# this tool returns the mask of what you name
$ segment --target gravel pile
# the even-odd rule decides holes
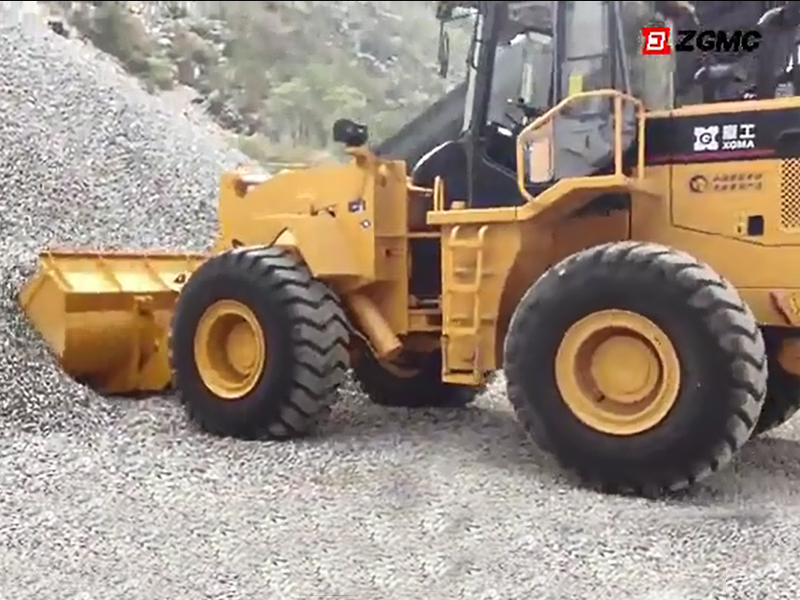
[[[352,391],[342,402],[323,437],[294,444],[245,443],[213,439],[190,430],[172,399],[101,400],[61,375],[16,310],[13,298],[38,249],[52,242],[71,246],[201,248],[213,237],[215,181],[221,169],[239,161],[209,129],[145,94],[108,62],[76,42],[61,39],[34,22],[20,24],[12,3],[0,3],[0,269],[3,284],[0,338],[0,598],[152,600],[210,598],[336,598],[386,600],[424,596],[432,598],[581,600],[603,598],[629,600],[790,599],[800,587],[800,447],[794,422],[770,439],[749,444],[734,467],[688,495],[662,503],[604,496],[573,488],[528,441],[510,412],[499,382],[474,407],[464,411],[406,412],[367,405]]]
[[[3,203],[0,215],[0,272],[2,283],[0,377],[11,376],[21,393],[0,398],[1,427],[50,430],[81,422],[103,424],[109,408],[82,388],[66,380],[35,341],[16,308],[16,293],[35,261],[36,253],[46,246],[68,245],[72,247],[202,249],[212,241],[215,230],[215,201],[217,180],[221,167],[241,163],[244,157],[230,150],[206,128],[194,125],[148,94],[111,62],[77,41],[67,41],[40,27],[30,15],[4,21],[0,53],[0,197]]]

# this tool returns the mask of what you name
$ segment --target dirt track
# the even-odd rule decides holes
[[[215,181],[220,170],[241,160],[207,129],[141,91],[111,64],[78,43],[61,39],[5,7],[0,9],[0,267],[3,285],[0,325],[0,515],[0,597],[47,599],[342,598],[391,599],[426,593],[430,598],[706,600],[713,598],[794,598],[800,585],[800,423],[791,423],[769,438],[748,444],[736,464],[687,496],[662,502],[607,497],[573,488],[527,441],[497,386],[468,411],[394,412],[367,404],[349,392],[320,439],[290,444],[245,443],[212,439],[188,429],[179,408],[170,398],[136,401],[102,400],[61,376],[17,311],[13,297],[37,250],[48,243],[125,247],[204,247],[213,237]]]

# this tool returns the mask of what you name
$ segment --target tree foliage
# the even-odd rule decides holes
[[[117,57],[127,70],[143,79],[152,91],[168,89],[180,83],[196,89],[200,101],[222,126],[250,139],[241,144],[259,157],[280,159],[328,148],[332,120],[344,116],[368,123],[374,140],[391,134],[450,87],[464,73],[456,68],[448,81],[436,76],[438,25],[431,2],[348,1],[302,1],[152,2],[49,2],[68,12],[68,20],[97,47]],[[466,30],[450,35],[454,55],[465,50],[469,38]]]

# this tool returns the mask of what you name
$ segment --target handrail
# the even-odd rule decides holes
[[[517,182],[520,193],[529,202],[534,201],[535,197],[526,189],[526,182],[525,145],[534,132],[553,119],[568,104],[581,100],[592,98],[605,97],[613,99],[615,124],[614,139],[614,163],[615,175],[622,175],[622,149],[621,145],[622,129],[622,108],[624,100],[636,106],[638,144],[637,167],[637,179],[643,179],[644,163],[644,105],[640,100],[626,93],[611,89],[603,89],[576,93],[564,99],[529,124],[519,133],[516,144]]]
[[[310,168],[311,165],[308,163],[292,162],[270,161],[265,163],[264,163],[266,167],[295,170],[298,170]]]

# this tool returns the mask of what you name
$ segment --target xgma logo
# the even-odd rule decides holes
[[[762,34],[755,30],[745,31],[699,30],[680,30],[676,32],[676,41],[674,45],[674,52],[692,52],[696,50],[704,52],[752,52],[758,48],[762,38]],[[673,51],[671,44],[671,29],[667,27],[642,27],[643,44],[642,55],[671,55]]]

